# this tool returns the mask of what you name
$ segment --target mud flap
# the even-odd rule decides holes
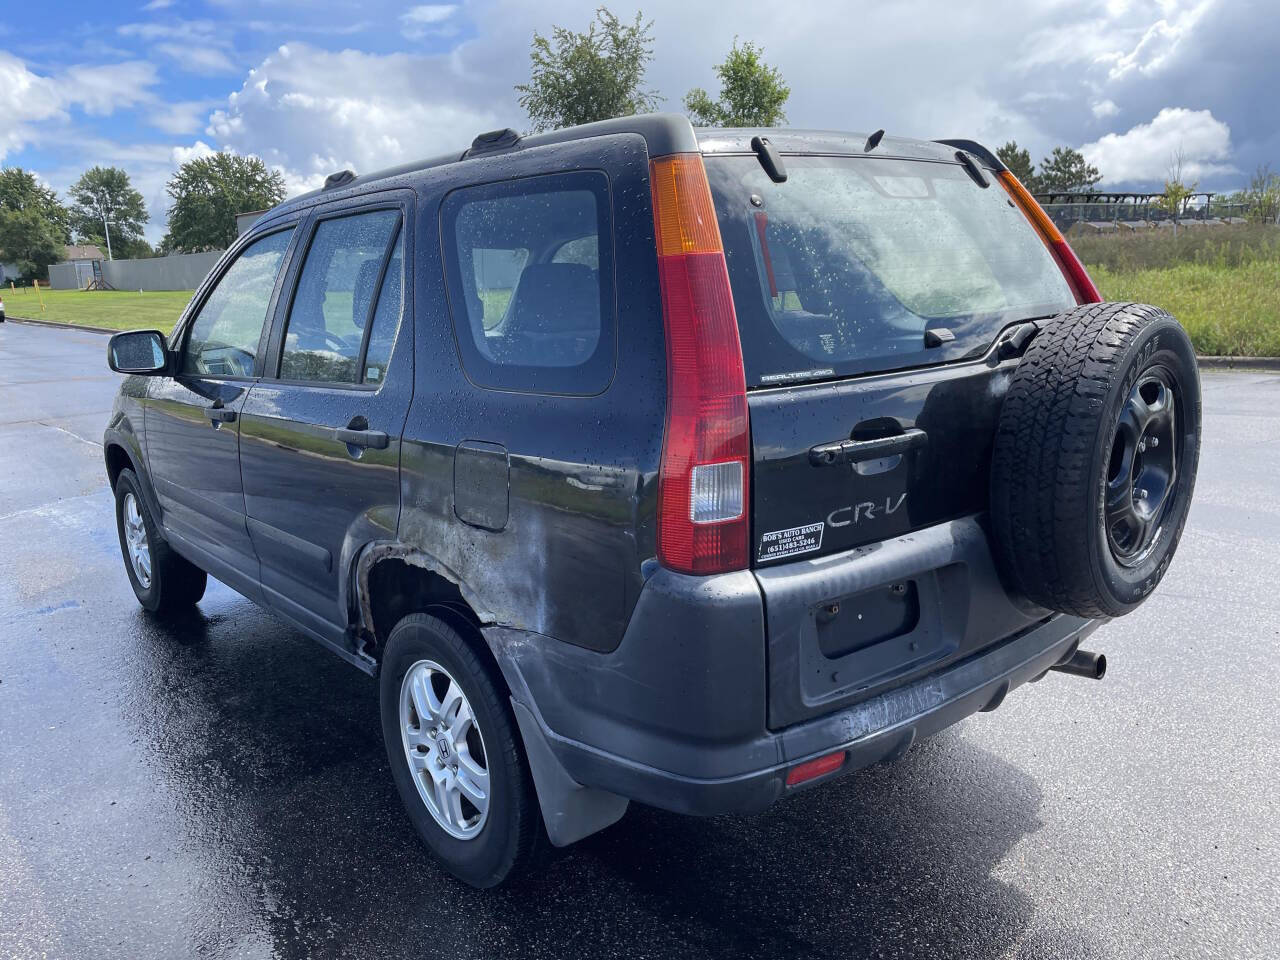
[[[567,846],[618,821],[626,811],[629,804],[629,799],[608,792],[583,786],[572,779],[554,755],[536,719],[528,708],[513,698],[511,702],[523,740],[544,821],[551,843],[557,847]]]

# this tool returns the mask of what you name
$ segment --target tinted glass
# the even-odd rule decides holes
[[[774,184],[753,157],[712,157],[706,163],[725,244],[749,384],[765,385],[954,360],[986,350],[1002,327],[1017,321],[1054,314],[1075,304],[1064,278],[1035,231],[996,181],[982,189],[959,164],[878,158],[786,157],[787,182]],[[944,330],[939,346],[926,346],[925,331]]]
[[[388,245],[400,222],[399,210],[379,210],[321,221],[314,231],[289,311],[280,366],[280,379],[340,383],[360,383],[359,360],[383,262],[388,252]]]
[[[364,367],[364,383],[381,383],[385,376],[402,314],[404,281],[403,260],[403,235],[400,234],[381,284],[369,339]]]
[[[607,179],[602,173],[589,172],[530,178],[458,190],[447,196],[442,213],[450,299],[456,337],[468,377],[478,384],[494,388],[549,393],[590,395],[602,391],[612,378],[614,363],[614,320],[612,278],[612,240]]]
[[[282,260],[292,235],[292,228],[263,237],[244,249],[218,282],[190,328],[182,363],[183,373],[249,377],[254,375],[255,360],[271,297]]]

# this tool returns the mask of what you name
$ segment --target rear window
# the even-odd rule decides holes
[[[1052,315],[1075,304],[1070,289],[1037,233],[994,178],[988,188],[979,187],[959,164],[866,157],[786,157],[787,182],[773,183],[753,156],[709,156],[706,163],[728,261],[749,386],[765,386],[937,363],[982,353],[1002,328],[1020,320]]]
[[[472,381],[487,388],[545,394],[594,395],[604,390],[612,379],[615,364],[611,221],[608,182],[604,174],[592,171],[526,178],[453,190],[444,201],[441,214],[449,298],[455,333],[465,371]]]

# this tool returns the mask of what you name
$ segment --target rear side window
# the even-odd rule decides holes
[[[255,372],[255,360],[280,266],[293,233],[291,228],[265,236],[246,247],[217,282],[191,326],[182,360],[182,371],[187,374],[236,377],[252,377]]]
[[[388,297],[395,300],[394,313],[378,317],[374,311],[384,267],[395,258],[391,243],[399,236],[400,212],[394,208],[322,220],[315,228],[297,284],[287,320],[279,376],[285,380],[351,384],[380,381],[389,351],[386,331],[378,330],[376,342],[372,335],[380,320],[389,327],[392,339],[398,318],[400,291],[397,285]],[[385,354],[374,366],[372,377],[361,358],[367,342],[376,343],[377,350]]]
[[[942,362],[985,352],[1004,325],[1056,313],[1075,304],[1068,285],[1038,235],[995,180],[984,190],[956,163],[866,157],[786,157],[788,180],[773,183],[753,157],[709,157],[706,163],[725,246],[749,385],[761,386]]]
[[[468,378],[483,387],[536,393],[593,395],[603,391],[613,377],[615,352],[612,231],[607,177],[597,171],[528,178],[454,190],[442,206],[442,233],[450,304],[458,346]]]

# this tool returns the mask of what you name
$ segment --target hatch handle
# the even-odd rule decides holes
[[[809,461],[815,467],[857,462],[902,454],[927,445],[927,432],[918,428],[910,428],[902,434],[859,441],[845,440],[817,445],[809,450]]]

